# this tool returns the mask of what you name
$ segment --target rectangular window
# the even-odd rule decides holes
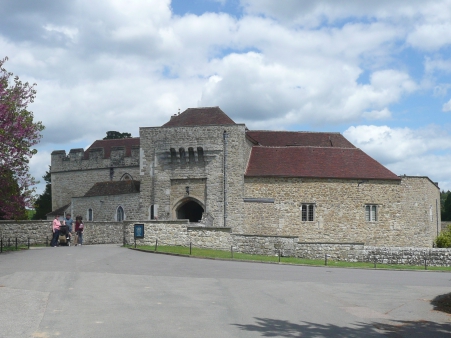
[[[377,205],[366,205],[365,208],[365,220],[368,221],[377,221]]]
[[[314,204],[302,204],[301,209],[302,222],[303,221],[314,221]]]
[[[93,211],[94,210],[90,209],[88,211],[88,221],[93,221]]]

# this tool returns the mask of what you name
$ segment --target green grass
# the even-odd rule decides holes
[[[271,256],[257,255],[238,253],[233,252],[233,259],[231,251],[197,248],[191,248],[191,256],[197,257],[210,258],[230,259],[247,261],[270,262],[279,263],[279,256]],[[298,265],[325,266],[325,260],[317,260],[289,257],[280,257],[280,263]],[[329,259],[326,265],[332,267],[355,268],[374,268],[375,266],[373,262],[354,262],[334,261]],[[157,252],[185,255],[190,256],[190,248],[181,246],[158,246]],[[410,270],[425,270],[425,266],[418,266],[399,264],[376,264],[377,269]],[[426,270],[443,271],[451,271],[451,267],[436,267],[428,266]],[[155,246],[145,246],[141,245],[136,247],[136,249],[147,251],[155,251]],[[127,248],[135,248],[131,245],[128,245]]]

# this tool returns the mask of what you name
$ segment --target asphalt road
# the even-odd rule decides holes
[[[451,292],[451,273],[420,271],[401,271],[367,270],[295,266],[188,258],[138,252],[115,245],[95,245],[79,247],[44,248],[0,254],[0,337],[387,337],[451,337],[451,316],[434,310],[431,301],[435,296]]]

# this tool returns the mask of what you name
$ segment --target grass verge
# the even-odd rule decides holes
[[[158,246],[156,252],[167,253],[189,256],[207,258],[211,258],[228,259],[248,261],[268,262],[298,265],[325,266],[325,260],[320,260],[306,259],[291,257],[282,257],[274,256],[254,255],[250,254],[236,253],[231,251],[196,248],[192,248],[190,254],[190,248],[181,246]],[[375,264],[371,262],[353,262],[335,261],[328,259],[327,266],[335,267],[354,268],[369,268],[401,270],[425,270],[425,266],[417,266],[401,264]],[[440,271],[451,271],[451,267],[443,267],[427,266],[427,270]],[[151,252],[155,252],[155,246],[145,246],[142,245],[135,248],[137,249]],[[134,246],[129,245],[128,248],[134,248]]]

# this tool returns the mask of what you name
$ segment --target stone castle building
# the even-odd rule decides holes
[[[431,247],[440,223],[439,187],[426,177],[397,176],[347,140],[339,133],[319,132],[249,131],[244,124],[237,124],[218,107],[189,108],[160,127],[141,127],[139,138],[97,140],[86,150],[54,151],[51,156],[52,201],[54,213],[70,212],[91,221],[156,220],[188,219],[200,226],[230,228],[233,233],[255,235],[297,236],[300,242],[361,243],[378,246],[420,246]]]

